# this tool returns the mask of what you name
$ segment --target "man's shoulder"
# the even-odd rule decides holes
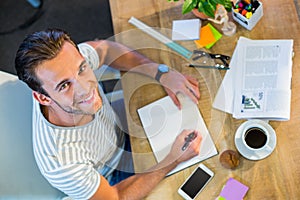
[[[96,50],[90,45],[86,43],[79,43],[78,46],[79,50],[82,55],[86,60],[86,61],[94,71],[96,69],[99,67],[100,63],[98,54]]]

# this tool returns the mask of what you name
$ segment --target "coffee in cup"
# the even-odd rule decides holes
[[[235,137],[235,144],[238,151],[242,156],[248,159],[253,160],[260,160],[265,158],[272,153],[276,146],[276,135],[274,129],[266,122],[262,120],[254,119],[246,121],[240,125],[236,132]]]
[[[263,147],[264,147],[267,142],[268,138],[267,134],[262,128],[258,127],[250,127],[245,131],[244,140],[247,146],[254,149],[259,149]]]

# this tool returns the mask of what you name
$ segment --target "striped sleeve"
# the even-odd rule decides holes
[[[94,169],[92,162],[84,161],[86,162],[73,162],[66,164],[62,164],[62,159],[60,155],[58,155],[56,143],[57,143],[53,136],[53,131],[46,123],[42,123],[43,117],[39,112],[39,105],[34,99],[33,120],[33,149],[36,162],[42,174],[51,185],[56,188],[60,190],[69,196],[75,199],[89,199],[97,190],[100,184],[100,176],[98,172]],[[38,134],[43,132],[48,134]]]
[[[80,52],[83,56],[88,64],[91,66],[92,70],[98,69],[99,67],[99,57],[97,51],[90,45],[86,43],[81,43],[77,45],[79,46],[78,47]]]
[[[44,176],[49,182],[52,186],[62,191],[69,196],[75,199],[88,199],[92,197],[92,196],[97,190],[100,184],[100,177],[99,173],[95,170],[91,164],[72,164],[70,165],[66,165],[62,167],[56,168],[55,170],[44,172]]]

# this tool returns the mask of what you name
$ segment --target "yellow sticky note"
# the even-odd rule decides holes
[[[222,36],[222,34],[210,24],[208,24],[210,27],[213,35],[215,39],[216,40],[212,43],[205,46],[207,49],[211,48]]]
[[[200,38],[199,40],[195,40],[195,42],[198,48],[200,48],[205,47],[209,49],[210,48],[214,45],[216,41],[220,39],[222,36],[222,34],[217,31],[209,22],[208,24],[202,27],[200,31]]]

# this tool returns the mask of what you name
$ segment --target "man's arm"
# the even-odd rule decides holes
[[[110,186],[106,180],[102,176],[101,179],[100,186],[96,192],[91,199],[93,200],[104,199],[129,199],[131,200],[144,198],[150,191],[154,189],[159,182],[173,169],[180,163],[189,159],[199,154],[200,145],[202,140],[201,136],[196,130],[197,137],[192,141],[187,149],[183,152],[181,149],[185,141],[185,137],[193,131],[190,130],[186,130],[177,136],[177,137],[168,156],[162,161],[144,173],[134,175],[122,181],[114,186]]]
[[[158,70],[158,65],[160,64],[154,62],[146,57],[142,55],[137,52],[130,49],[121,44],[114,42],[103,40],[93,41],[86,42],[95,48],[99,56],[100,66],[105,64],[122,71],[131,71],[145,75],[154,78]],[[170,70],[169,72],[165,74],[161,77],[160,82],[168,94],[172,99],[175,104],[180,108],[180,103],[176,96],[177,93],[182,93],[190,97],[193,102],[197,103],[200,97],[199,87],[198,82],[194,77],[186,76],[174,70]]]

